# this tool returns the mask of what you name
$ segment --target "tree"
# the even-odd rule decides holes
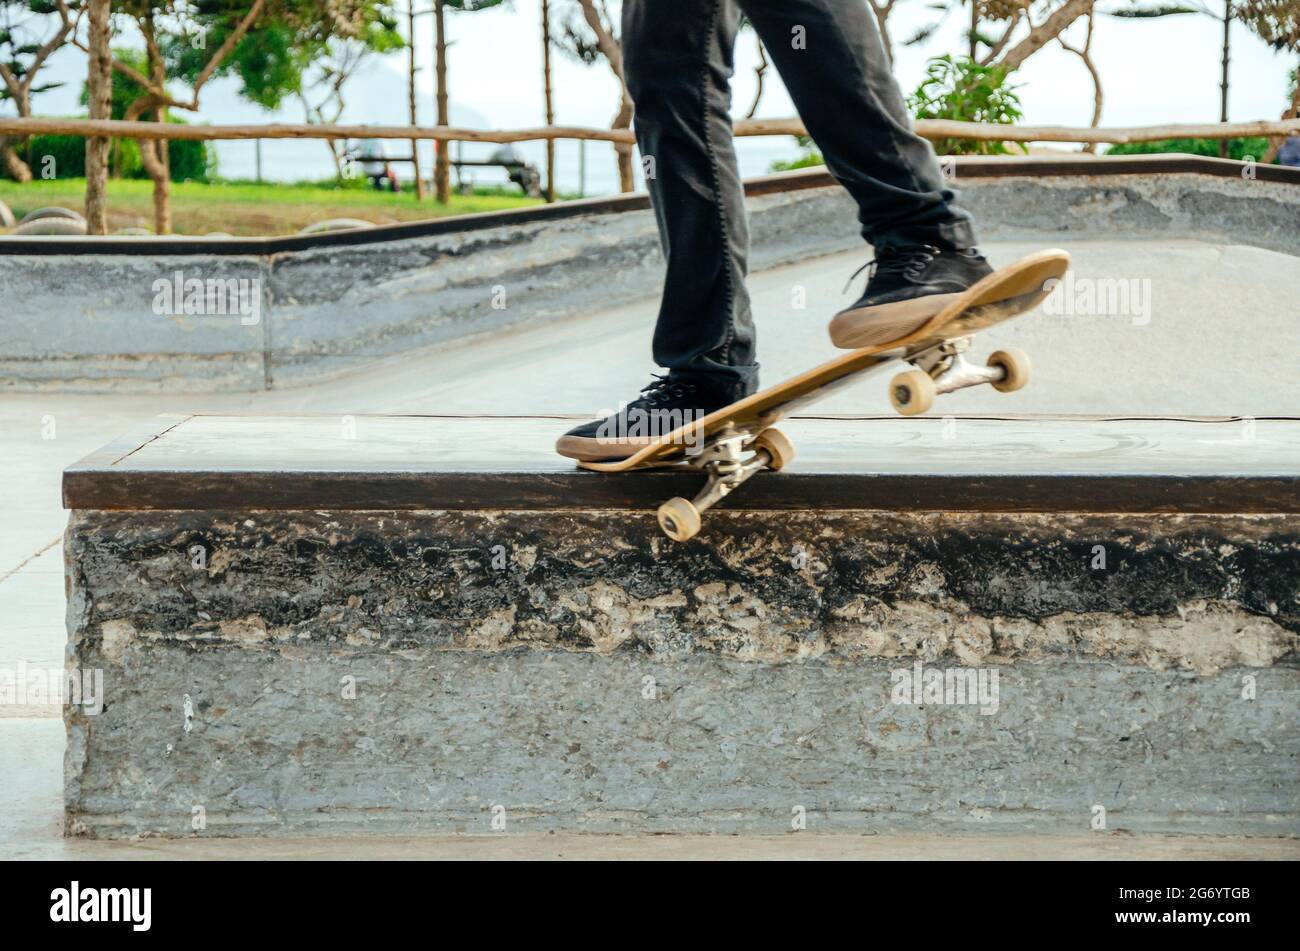
[[[603,58],[619,83],[620,91],[619,105],[611,124],[612,129],[631,129],[633,105],[625,79],[621,46],[615,26],[616,19],[611,13],[605,0],[572,0],[572,5],[563,25],[561,38],[557,42],[564,51],[585,64],[590,65]],[[617,167],[621,191],[630,193],[635,188],[633,148],[630,143],[614,143]]]
[[[1226,123],[1228,119],[1230,46],[1230,27],[1237,13],[1232,0],[1225,0],[1222,16],[1200,0],[1192,0],[1187,3],[1161,4],[1136,3],[1131,7],[1105,11],[1109,15],[1120,18],[1139,19],[1159,18],[1174,15],[1199,14],[1220,21],[1222,25],[1222,45],[1220,91],[1220,122]],[[1228,157],[1229,141],[1225,139],[1219,142],[1220,157]]]
[[[408,109],[410,123],[414,128],[418,123],[417,88],[417,72],[416,19],[415,0],[407,0],[407,21],[408,29],[406,43],[408,50]],[[417,139],[411,139],[410,144],[412,151],[412,165],[416,199],[423,200],[424,189],[420,166],[419,143]]]
[[[0,0],[0,102],[13,101],[18,117],[32,116],[32,99],[36,94],[60,87],[61,83],[37,84],[38,74],[53,54],[67,44],[72,27],[60,14],[52,0]],[[11,178],[19,182],[29,182],[32,177],[30,168],[19,156],[15,146],[21,144],[10,137],[0,136],[0,159]]]
[[[142,94],[143,89],[128,76],[120,75],[113,81],[110,70],[106,85],[111,86],[109,97],[109,113],[103,118],[124,119],[129,109]],[[142,167],[138,141],[116,138],[110,140],[109,153],[109,175],[114,178],[132,174]],[[211,150],[211,143],[199,141],[174,142],[168,153],[170,174],[175,175],[179,165],[192,172],[196,164],[205,169],[208,167],[207,155]],[[148,72],[148,62],[144,51],[129,47],[112,47],[111,57],[128,65],[138,72]],[[89,107],[91,97],[90,85],[88,81],[82,91],[81,102]],[[179,121],[168,112],[168,121]],[[195,156],[203,156],[195,163]]]
[[[88,53],[87,96],[88,114],[91,119],[104,119],[111,117],[112,70],[111,41],[112,31],[110,22],[111,0],[87,0],[88,25],[87,36]],[[86,180],[85,213],[88,234],[104,235],[107,229],[107,201],[106,190],[110,141],[107,137],[87,137],[85,145],[86,153],[85,168]]]
[[[1060,37],[1076,20],[1091,13],[1097,0],[949,0],[936,6],[941,16],[917,30],[903,45],[916,45],[930,38],[954,11],[964,6],[969,8],[969,25],[964,34],[968,44],[968,59],[979,66],[997,66],[1009,73],[1020,67],[1029,57]],[[894,4],[881,5],[878,0],[869,0],[884,34],[885,20]],[[995,24],[1000,32],[995,35],[984,32],[986,24]],[[890,40],[885,35],[886,49],[891,49]]]
[[[1087,28],[1084,41],[1081,47],[1075,47],[1067,43],[1063,37],[1058,36],[1057,41],[1062,48],[1078,56],[1088,71],[1093,83],[1094,91],[1094,106],[1090,126],[1095,129],[1099,126],[1104,103],[1102,83],[1099,71],[1091,55],[1091,51],[1095,22],[1095,11],[1090,11],[1087,20]],[[1096,153],[1097,143],[1087,143],[1082,151],[1089,153]]]
[[[916,103],[927,103],[917,117],[939,117],[936,107],[945,117],[972,121],[994,101],[984,102],[984,92],[1003,87],[1006,77],[1037,52],[1054,41],[1082,59],[1094,82],[1094,127],[1099,123],[1102,105],[1101,77],[1091,56],[1095,0],[950,0],[936,7],[940,17],[920,27],[903,45],[916,45],[930,38],[950,15],[964,6],[968,9],[969,24],[963,35],[967,42],[966,56],[959,59],[948,56],[931,59],[928,79],[913,97]],[[885,21],[897,1],[869,0],[882,31],[887,50],[891,48]],[[1080,17],[1088,17],[1087,33],[1082,47],[1071,46],[1062,36]],[[995,146],[950,139],[945,146],[955,150],[987,150]],[[985,121],[1008,121],[1004,118]],[[934,105],[942,99],[942,107]]]
[[[988,19],[998,21],[1000,16],[1004,16],[1006,25],[1003,35],[992,43],[991,50],[980,59],[981,64],[998,66],[1009,72],[1018,68],[1033,54],[1061,36],[1074,22],[1093,11],[1097,0],[1044,0],[1021,2],[1017,0],[998,0],[998,5],[987,3]],[[1027,33],[1013,45],[1009,42],[1022,21],[1029,27]]]
[[[548,127],[554,125],[554,107],[552,85],[551,51],[552,41],[550,21],[550,0],[541,0],[541,19],[543,54],[543,89],[545,122]],[[549,137],[546,141],[547,171],[547,181],[545,194],[547,202],[555,202],[555,140]]]
[[[202,89],[216,76],[237,76],[243,97],[271,109],[300,86],[303,71],[332,36],[355,36],[384,4],[373,0],[257,0],[247,4],[232,0],[115,0],[111,9],[121,23],[134,25],[144,46],[145,63],[142,69],[109,52],[113,74],[128,78],[140,88],[140,94],[125,111],[125,120],[167,121],[167,109],[198,111]],[[154,184],[155,229],[159,235],[171,231],[167,140],[153,139],[140,141],[141,162]],[[69,0],[55,0],[65,23],[74,24]],[[96,57],[74,28],[69,37],[81,48]],[[172,92],[173,81],[188,87],[188,98]],[[88,190],[103,186],[91,182],[88,168]]]
[[[337,36],[327,39],[313,57],[294,93],[301,103],[307,123],[330,125],[338,123],[345,108],[344,87],[362,65],[375,53],[385,54],[400,48],[405,44],[397,30],[395,22],[382,7],[367,11],[367,17],[354,36]],[[338,179],[343,179],[345,144],[339,140],[325,139],[323,143],[328,150]],[[411,105],[414,110],[413,90],[410,90]],[[415,165],[418,183],[419,166]]]
[[[745,117],[750,120],[756,116],[766,89],[766,78],[770,65],[762,39],[754,29],[755,39],[755,47],[759,62],[754,68],[756,88],[755,93]],[[747,16],[741,22],[741,32],[754,27]]]
[[[898,0],[868,0],[869,5],[876,20],[885,52],[890,64],[892,65],[894,55],[893,46],[888,24],[888,19],[895,8]]]
[[[437,124],[441,126],[449,125],[448,63],[447,59],[446,16],[447,11],[470,13],[492,8],[500,5],[507,0],[434,0],[436,94]],[[447,204],[450,199],[450,141],[440,141],[437,145],[437,152],[435,164],[435,198],[441,204]]]

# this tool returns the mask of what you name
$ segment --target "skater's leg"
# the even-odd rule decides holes
[[[622,41],[625,76],[635,107],[635,130],[668,267],[653,345],[656,364],[669,368],[671,377],[719,388],[735,399],[756,387],[755,336],[745,286],[748,238],[742,192],[731,136],[729,79],[733,71],[733,46],[740,19],[734,0],[624,0]]]
[[[923,244],[956,251],[976,244],[968,214],[954,206],[954,193],[946,187],[941,169],[928,142],[916,135],[880,39],[877,26],[862,0],[739,0],[777,67],[808,132],[824,156],[829,171],[851,193],[858,206],[863,236],[879,250],[892,243]]]

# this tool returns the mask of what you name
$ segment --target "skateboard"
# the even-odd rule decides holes
[[[855,382],[901,364],[908,367],[895,375],[888,386],[891,403],[901,415],[919,415],[930,409],[937,395],[987,383],[1003,393],[1018,390],[1028,382],[1031,368],[1027,355],[1014,347],[993,352],[982,367],[964,358],[973,334],[1032,310],[1047,296],[1069,268],[1068,252],[1056,249],[1034,253],[983,278],[919,327],[895,340],[851,351],[806,372],[754,394],[662,436],[627,458],[609,461],[579,461],[578,466],[595,471],[613,473],[674,466],[699,469],[708,477],[705,486],[693,500],[679,497],[667,500],[658,508],[658,522],[667,536],[681,542],[694,537],[702,527],[701,515],[762,469],[781,470],[794,459],[794,445],[773,424]]]

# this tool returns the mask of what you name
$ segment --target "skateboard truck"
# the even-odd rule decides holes
[[[660,505],[657,512],[658,521],[665,534],[677,541],[685,541],[695,536],[701,529],[701,514],[716,504],[762,469],[779,470],[794,459],[794,446],[778,429],[768,428],[752,435],[729,426],[709,438],[701,452],[688,460],[689,467],[705,470],[709,479],[693,500],[676,496]],[[747,451],[753,452],[748,458],[743,457]]]
[[[967,361],[963,355],[970,347],[970,336],[953,339],[913,357],[910,361],[914,367],[897,375],[890,382],[890,400],[896,411],[905,416],[919,415],[928,411],[937,395],[988,383],[1001,392],[1012,392],[1024,386],[1029,381],[1031,366],[1027,354],[1016,348],[995,351],[982,366]]]

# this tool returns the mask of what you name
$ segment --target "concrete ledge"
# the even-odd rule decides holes
[[[798,465],[778,475],[763,473],[726,501],[724,507],[766,510],[890,509],[897,510],[1300,513],[1300,421],[1285,417],[1241,420],[1229,418],[949,417],[890,417],[803,417],[781,423],[798,444]],[[702,477],[689,471],[655,470],[613,478],[579,469],[553,452],[554,438],[576,418],[404,416],[225,416],[194,414],[159,417],[65,470],[64,506],[73,509],[510,509],[646,509],[674,495],[693,495]]]
[[[517,325],[597,311],[656,294],[663,276],[656,226],[643,195],[294,239],[77,241],[0,239],[0,285],[7,286],[6,342],[0,349],[0,379],[12,389],[218,391],[275,388],[322,380],[399,354]],[[1300,176],[1263,174],[1251,180],[1240,163],[1164,158],[1148,160],[961,161],[955,164],[955,183],[988,240],[1201,238],[1300,254],[1294,223],[1300,212]],[[750,184],[751,266],[756,270],[860,246],[855,207],[823,170],[770,177]],[[154,313],[155,281],[174,281],[181,279],[245,280],[258,307],[255,317]]]
[[[269,506],[156,508],[83,509],[96,476],[89,462],[75,476],[67,544],[70,667],[105,671],[104,712],[70,709],[64,798],[69,833],[96,836],[487,832],[504,815],[514,831],[784,832],[797,815],[815,815],[819,831],[1072,832],[1087,830],[1101,809],[1110,831],[1275,835],[1300,834],[1300,663],[1300,514],[1078,513],[1063,499],[1051,512],[905,511],[840,506],[805,512],[750,507],[710,512],[705,534],[685,546],[668,542],[640,504],[461,508],[369,509],[363,477],[353,509]],[[300,489],[315,476],[290,447],[278,458],[276,427],[246,418],[242,439],[177,426],[125,456],[108,449],[98,473],[120,466],[203,481],[284,478]],[[480,449],[516,433],[479,420]],[[510,474],[507,456],[497,471],[461,472],[464,484]],[[909,695],[936,673],[950,693]],[[1228,473],[1250,491],[1239,445]],[[582,475],[582,480],[630,486],[639,477]],[[544,490],[557,499],[578,483],[555,478]],[[837,421],[868,438],[877,421]],[[754,480],[784,486],[787,473]],[[1103,476],[1073,473],[1076,486]]]

